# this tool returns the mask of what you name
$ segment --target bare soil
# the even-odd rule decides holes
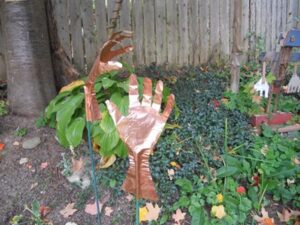
[[[71,183],[62,175],[59,167],[59,163],[62,159],[62,153],[66,153],[66,157],[71,157],[70,151],[61,147],[55,139],[55,135],[54,130],[47,128],[36,129],[34,119],[25,118],[9,115],[0,118],[0,142],[6,145],[4,149],[0,153],[0,225],[8,225],[13,216],[21,214],[30,217],[30,213],[24,210],[24,205],[30,206],[33,201],[37,200],[41,205],[49,207],[51,210],[47,217],[54,225],[63,225],[69,222],[74,222],[78,225],[89,225],[96,224],[96,217],[88,214],[84,212],[85,205],[94,201],[94,194],[91,187],[85,190]],[[111,216],[106,216],[102,212],[102,224],[106,225],[115,224],[134,224],[134,202],[129,203],[124,194],[116,199],[107,198],[111,192],[102,189],[102,199],[106,198],[103,209],[107,206],[112,207],[114,211]],[[22,148],[22,140],[39,136],[42,141],[35,149],[27,150]],[[75,202],[78,211],[68,218],[65,218],[58,212],[65,208],[67,204]],[[27,129],[27,134],[23,137],[16,137],[15,132],[18,127]],[[28,158],[28,163],[21,165],[19,162],[21,158]],[[47,167],[42,169],[40,164],[45,162],[49,163]],[[19,147],[12,144],[16,141],[20,143]],[[85,151],[83,148],[78,151]],[[34,223],[26,223],[30,225]]]

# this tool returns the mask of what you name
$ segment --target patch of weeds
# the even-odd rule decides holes
[[[24,215],[17,215],[13,217],[10,221],[10,224],[13,225],[29,224],[38,225],[52,225],[46,218],[47,211],[46,213],[45,208],[46,207],[41,206],[37,200],[34,200],[31,205],[31,207],[30,207],[26,205],[25,206],[24,212],[25,211],[29,212],[30,216]]]
[[[35,124],[37,128],[39,128],[47,126],[47,120],[42,112],[41,115],[36,119]]]
[[[94,192],[91,185],[89,187],[76,193],[76,199],[77,199],[75,208],[80,209],[78,210],[84,209],[85,206],[87,202],[94,193]]]
[[[62,156],[62,160],[59,162],[58,166],[61,170],[62,175],[66,177],[71,176],[72,172],[72,164],[70,160],[69,160],[65,157],[65,153],[62,153],[61,156]]]
[[[19,126],[16,130],[15,129],[14,136],[21,137],[25,137],[23,136],[27,135],[28,131],[27,128],[21,128]]]
[[[4,100],[0,100],[0,116],[4,116],[8,114],[7,105],[7,104]]]

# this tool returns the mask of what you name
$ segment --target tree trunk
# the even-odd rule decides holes
[[[9,105],[12,113],[25,116],[38,116],[52,98],[56,95],[50,51],[49,46],[49,41],[46,18],[46,13],[44,5],[44,1],[38,0],[6,0],[3,4],[1,15],[3,23],[3,28],[5,39],[5,50],[8,84],[8,95]]]
[[[4,40],[2,26],[2,22],[0,17],[0,82],[1,84],[1,80],[6,80],[6,67],[5,63],[4,46]],[[1,7],[1,2],[0,4],[0,9]]]
[[[241,30],[242,10],[242,1],[240,0],[234,0],[234,9],[233,30],[233,45],[231,57],[231,91],[235,93],[239,91],[240,70],[240,65],[242,54],[242,34]]]

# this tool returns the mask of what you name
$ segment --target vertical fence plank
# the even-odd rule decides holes
[[[249,49],[249,39],[248,35],[249,31],[249,1],[243,1],[242,4],[242,32],[243,48],[243,52],[247,53]]]
[[[127,30],[131,31],[132,29],[131,10],[131,1],[129,0],[123,0],[121,12],[120,10],[120,29],[123,30]],[[132,57],[132,53],[128,53],[121,56],[121,61],[128,63],[130,65],[132,65],[133,62]],[[124,45],[132,44],[132,40],[128,40],[128,39],[123,41]]]
[[[106,11],[105,0],[94,0],[95,6],[96,27],[97,36],[96,37],[96,47],[97,51],[99,51],[102,45],[107,39],[107,18]]]
[[[220,3],[220,36],[221,54],[221,58],[227,60],[229,59],[230,52],[229,47],[229,40],[230,42],[229,35],[229,28],[230,24],[229,19],[229,8],[230,4],[229,0],[221,0]]]
[[[220,29],[219,25],[220,7],[220,0],[214,0],[210,5],[210,29],[211,33],[210,40],[210,56],[211,60],[215,61],[219,59],[220,49]]]
[[[205,0],[200,0],[199,5],[199,13],[200,21],[199,19],[200,32],[201,36],[200,37],[200,47],[201,51],[200,58],[200,62],[201,64],[205,64],[208,63],[209,55],[210,34],[210,29],[209,22],[210,24],[209,17],[209,2]]]
[[[263,10],[265,9],[262,9],[262,1],[255,1],[256,19],[255,17],[256,21],[255,23],[256,29],[256,34],[258,37],[262,35],[262,20],[261,22],[262,15],[261,15]]]
[[[178,63],[178,54],[177,56],[178,50],[178,37],[177,10],[177,6],[176,1],[172,0],[166,0],[167,12],[167,41],[168,49],[167,47],[168,55],[168,64],[172,64],[174,65]]]
[[[156,21],[155,19],[156,25],[156,32],[155,30],[156,38],[156,60],[159,65],[163,64],[167,62],[167,39],[166,20],[166,1],[164,0],[156,0],[155,3],[155,13]]]
[[[271,34],[271,27],[272,29],[271,24],[272,22],[271,18],[272,16],[271,13],[272,12],[271,8],[272,10],[271,6],[272,8],[271,2],[273,1],[269,1],[267,0],[266,5],[267,6],[266,9],[267,18],[266,19],[266,51],[270,51],[271,49],[271,44],[272,42],[271,37],[272,39]]]
[[[144,24],[143,7],[143,0],[134,0],[133,3],[133,14],[134,32],[135,36],[134,41],[134,63],[137,65],[141,65],[145,64],[144,45],[144,34],[143,30],[144,27],[143,22]]]
[[[287,7],[286,0],[281,0],[281,31],[279,32],[285,32],[286,30],[287,12]]]
[[[179,30],[179,37],[180,35],[179,44],[179,51],[178,53],[179,57],[179,61],[178,61],[180,66],[187,65],[189,61],[189,47],[188,28],[188,0],[179,0],[178,2],[179,18],[178,22]]]
[[[250,10],[250,31],[249,29],[250,36],[249,40],[250,48],[250,54],[251,52],[253,57],[254,56],[253,54],[255,51],[256,46],[255,44],[256,26],[256,7],[255,5],[256,1],[254,0],[250,0],[250,6],[249,4]]]
[[[71,51],[70,35],[69,28],[69,16],[68,5],[70,4],[68,0],[53,0],[52,2],[53,6],[53,10],[54,16],[56,20],[58,34],[61,44],[69,58],[72,58]]]
[[[89,71],[96,57],[97,50],[96,39],[96,29],[93,17],[94,12],[93,11],[93,1],[91,0],[82,0],[81,10],[81,14],[83,27],[84,37],[83,35],[84,40],[85,60],[86,60],[87,70]]]
[[[189,64],[192,65],[199,65],[200,59],[200,39],[202,35],[200,33],[200,27],[199,22],[200,18],[199,13],[199,8],[198,1],[189,1],[188,4],[188,10],[189,26],[188,24],[189,30]]]
[[[274,42],[276,42],[276,13],[277,15],[276,7],[277,3],[276,5],[276,0],[272,0],[274,1],[271,1],[271,10],[272,8],[271,15],[271,49],[272,51],[275,50],[275,46]]]
[[[146,64],[149,65],[154,62],[156,61],[155,54],[156,50],[155,43],[155,30],[154,5],[154,1],[152,0],[144,0],[143,15],[144,13],[144,24],[145,52],[145,56]]]
[[[269,0],[261,0],[262,13],[261,14],[261,37],[263,40],[264,48],[264,52],[266,49],[266,39],[267,23],[267,16],[268,18],[267,10],[267,1]]]
[[[80,71],[84,71],[85,67],[84,60],[83,41],[82,36],[82,28],[80,12],[80,8],[81,0],[76,0],[78,1],[70,1],[69,9],[70,19],[70,28],[72,44],[73,62],[78,70]]]

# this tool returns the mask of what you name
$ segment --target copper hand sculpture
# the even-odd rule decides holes
[[[133,48],[131,45],[127,46],[123,46],[119,49],[113,50],[112,49],[115,45],[119,44],[123,39],[132,37],[132,33],[128,31],[120,31],[122,32],[117,32],[112,35],[108,41],[103,44],[101,51],[94,63],[84,87],[85,93],[85,103],[86,115],[87,121],[93,121],[98,120],[101,118],[95,92],[94,91],[94,84],[96,80],[97,76],[113,70],[118,70],[122,68],[122,64],[114,61],[109,61],[115,57],[133,50]]]
[[[149,156],[160,136],[173,107],[175,98],[172,93],[168,98],[164,112],[160,113],[161,102],[162,100],[163,82],[159,80],[156,86],[154,97],[152,99],[152,81],[148,78],[144,78],[144,90],[142,102],[139,101],[138,84],[137,79],[135,75],[131,75],[129,79],[129,108],[127,116],[122,116],[114,103],[110,101],[106,101],[109,112],[113,119],[121,138],[128,148],[130,165],[127,174],[126,178],[123,184],[123,189],[128,192],[136,195],[137,198],[143,198],[148,200],[157,201],[158,197],[156,193],[149,166]]]

